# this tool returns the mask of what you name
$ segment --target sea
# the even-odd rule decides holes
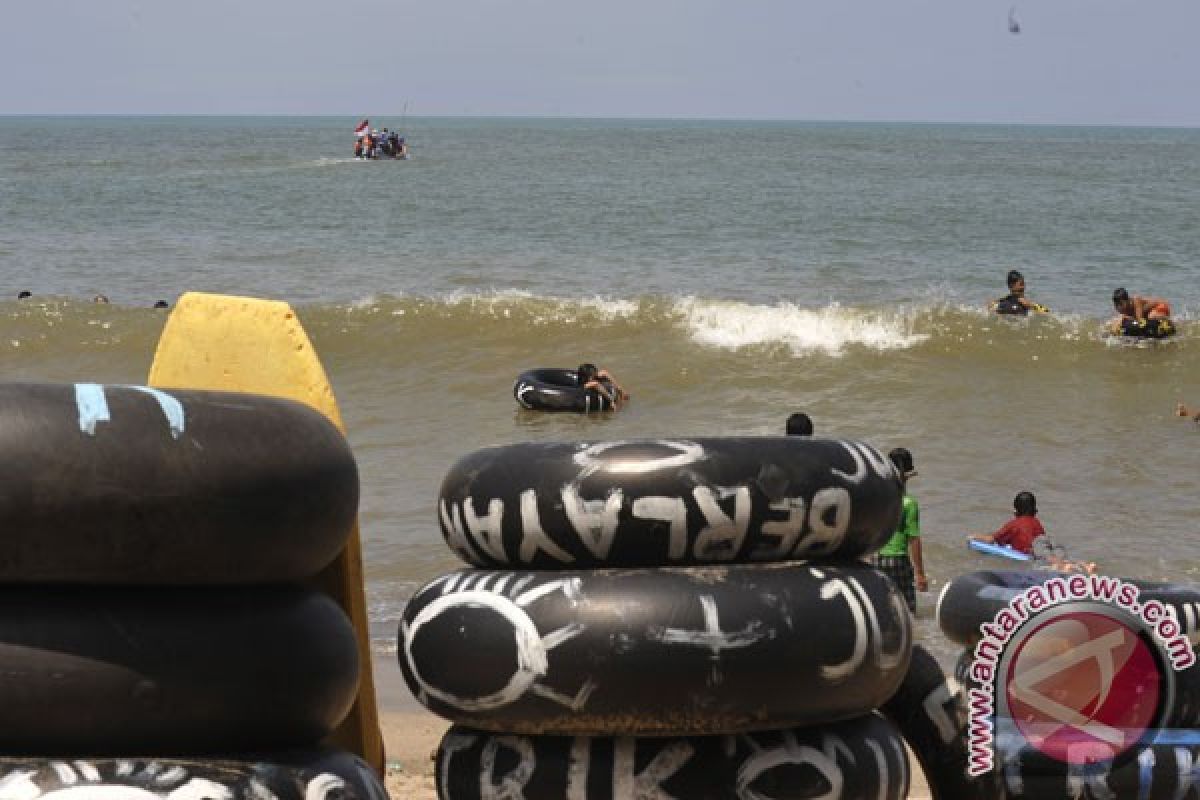
[[[918,637],[949,662],[954,652],[932,622],[936,592],[958,573],[1009,564],[967,550],[965,535],[995,530],[1011,517],[1014,494],[1034,491],[1050,540],[1108,575],[1177,582],[1200,580],[1199,426],[1175,415],[1176,402],[1200,404],[1200,131],[1184,129],[590,119],[372,118],[372,126],[398,128],[410,144],[412,160],[367,162],[352,159],[354,119],[323,117],[0,117],[0,370],[8,381],[144,382],[167,312],[151,307],[189,290],[269,298],[291,302],[331,376],[362,476],[361,521],[373,642],[384,705],[404,702],[396,668],[396,626],[406,600],[420,584],[459,565],[439,533],[435,500],[442,477],[456,460],[479,447],[524,441],[781,434],[792,411],[808,412],[819,436],[845,437],[913,452],[925,556],[934,591],[919,596]],[[520,410],[511,394],[517,374],[534,367],[573,367],[586,360],[608,368],[633,396],[617,414],[557,415]],[[1134,343],[1104,334],[1115,287],[1170,300],[1180,331],[1168,341]],[[1000,318],[986,311],[1014,267],[1025,274],[1029,296],[1053,311],[1026,319]]]

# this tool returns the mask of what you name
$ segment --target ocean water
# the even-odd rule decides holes
[[[818,435],[850,437],[914,452],[927,564],[936,589],[957,573],[998,564],[965,550],[964,534],[996,529],[1010,516],[1013,494],[1032,489],[1051,539],[1112,575],[1194,582],[1200,569],[1195,458],[1200,429],[1172,415],[1176,400],[1200,404],[1198,295],[1200,130],[588,120],[429,119],[371,120],[404,131],[415,157],[409,162],[358,162],[349,157],[355,120],[322,118],[7,118],[0,119],[0,368],[7,380],[143,381],[165,316],[149,306],[192,289],[286,300],[296,307],[334,381],[363,477],[362,523],[373,631],[381,662],[394,658],[395,622],[415,586],[456,565],[438,530],[435,503],[439,481],[454,460],[480,446],[528,440],[781,433],[788,413],[804,409],[814,418]],[[538,365],[571,367],[586,359],[605,365],[633,392],[633,403],[617,415],[556,416],[518,410],[510,392],[517,373]],[[1172,341],[1132,347],[1101,335],[1115,286],[1170,298],[1182,330]],[[1053,315],[1013,321],[984,313],[1013,266],[1025,272],[1031,297],[1055,309]],[[931,619],[934,593],[920,597],[919,635],[947,656]]]

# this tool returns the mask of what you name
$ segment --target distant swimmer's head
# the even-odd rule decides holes
[[[31,292],[27,290],[23,290],[18,293],[17,298],[18,300],[28,298],[32,296]]]
[[[814,431],[813,424],[810,417],[805,413],[801,412],[797,412],[790,415],[786,422],[786,434],[798,436],[812,436]]]
[[[106,295],[100,294],[94,295],[93,302],[98,303],[106,304],[110,302]]]
[[[164,300],[157,300],[152,308],[159,309],[164,309],[169,308],[169,304]]]
[[[1006,282],[1010,292],[1018,295],[1023,293],[1025,288],[1025,279],[1021,272],[1014,269],[1008,272]]]
[[[595,379],[598,372],[597,365],[590,363],[583,363],[576,370],[578,385],[582,386]]]
[[[1022,491],[1015,496],[1013,503],[1014,511],[1017,516],[1036,516],[1037,512],[1036,501],[1034,494],[1028,491]]]
[[[904,480],[906,480],[917,475],[912,455],[906,448],[898,447],[890,451],[888,456]]]
[[[1113,291],[1112,301],[1115,308],[1123,313],[1127,313],[1125,309],[1133,307],[1129,294],[1125,288],[1118,288]]]

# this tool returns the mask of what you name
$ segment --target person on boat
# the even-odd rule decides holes
[[[1130,295],[1124,287],[1113,290],[1112,301],[1118,315],[1110,324],[1110,329],[1117,334],[1130,332],[1130,328],[1145,328],[1148,324],[1158,320],[1154,324],[1160,329],[1164,326],[1171,327],[1171,310],[1168,302],[1163,298],[1148,296]]]
[[[1025,296],[1026,283],[1023,274],[1014,269],[1008,272],[1007,277],[1008,295],[991,302],[989,306],[990,310],[1002,314],[1026,315],[1030,310],[1044,313],[1050,311],[1047,307],[1032,301]]]
[[[805,436],[809,437],[813,436],[814,428],[811,418],[805,412],[797,412],[790,415],[786,422],[786,434],[794,436]]]
[[[354,150],[354,157],[360,159],[364,157],[364,137],[359,137],[355,139]]]
[[[397,157],[401,159],[406,159],[409,157],[409,153],[405,138],[403,137],[397,137]]]
[[[586,390],[594,389],[599,395],[608,400],[614,409],[618,409],[628,400],[629,396],[607,369],[599,368],[593,363],[583,363],[576,370],[577,385]]]
[[[928,580],[924,568],[920,536],[919,509],[916,498],[907,492],[907,482],[917,475],[911,453],[906,448],[896,447],[888,455],[900,477],[904,493],[898,527],[884,546],[872,559],[873,565],[891,579],[912,612],[916,613],[916,591],[928,592]]]
[[[1021,491],[1013,499],[1014,517],[992,534],[975,534],[968,537],[973,540],[1008,546],[1022,553],[1033,556],[1033,544],[1035,539],[1045,535],[1045,531],[1037,516],[1036,498],[1030,491]]]

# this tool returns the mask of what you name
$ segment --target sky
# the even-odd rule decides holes
[[[966,122],[979,123],[1200,126],[1200,0],[928,0],[611,0],[587,3],[572,0],[142,0],[6,0],[0,35],[0,114],[271,114],[373,116],[531,116]],[[1017,35],[1007,29],[1011,8],[1022,30]]]

